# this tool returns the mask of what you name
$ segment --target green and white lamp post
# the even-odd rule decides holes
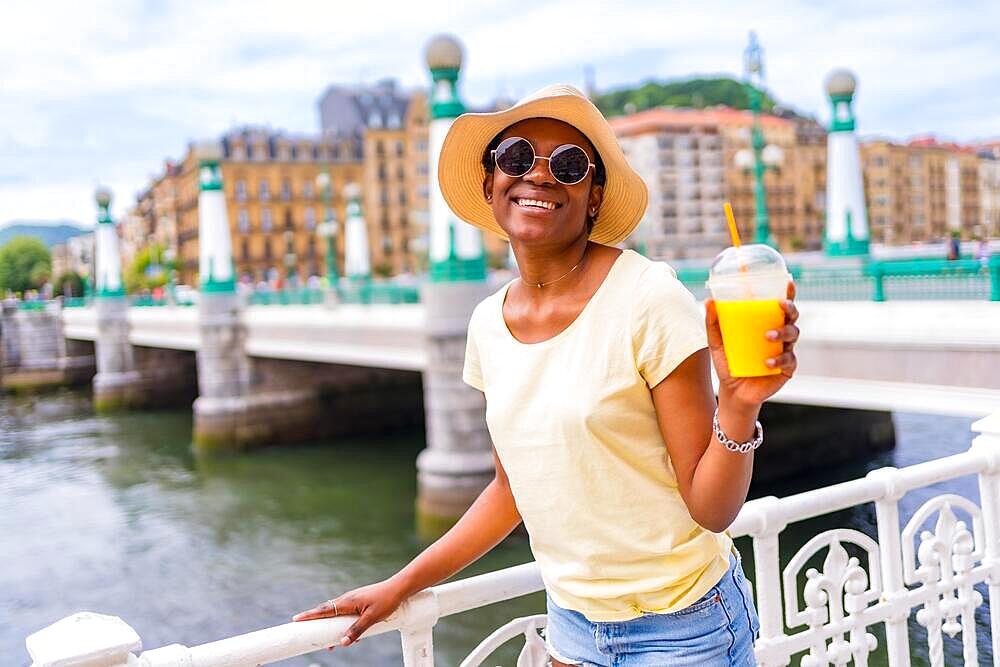
[[[128,318],[128,304],[122,280],[121,261],[117,231],[109,213],[112,193],[104,187],[97,189],[95,198],[98,208],[98,218],[95,233],[95,278],[96,296],[95,303],[97,336],[95,340],[96,373],[92,381],[94,406],[97,412],[109,412],[143,405],[147,395],[142,377],[135,369],[134,355],[130,340],[130,326]]]
[[[121,261],[117,231],[109,212],[109,207],[112,199],[111,192],[106,188],[102,187],[97,189],[95,197],[98,208],[97,226],[95,233],[96,295],[100,298],[124,298],[125,294],[121,270]]]
[[[371,281],[371,267],[367,228],[361,201],[361,187],[356,183],[348,183],[344,189],[344,195],[347,201],[345,227],[345,273],[350,280],[363,283]]]
[[[329,287],[335,288],[339,278],[336,263],[336,243],[337,223],[332,205],[332,197],[331,180],[328,172],[324,170],[317,175],[316,184],[322,196],[324,216],[323,222],[318,226],[318,232],[325,241],[325,272]]]
[[[774,245],[774,241],[770,234],[767,204],[767,195],[764,179],[765,172],[769,169],[777,170],[783,158],[783,153],[779,146],[766,145],[760,123],[760,118],[764,80],[763,53],[755,33],[751,31],[748,46],[744,53],[745,83],[753,119],[751,131],[751,149],[739,150],[735,156],[736,166],[753,174],[754,180],[755,224],[754,243]]]
[[[857,80],[851,72],[841,69],[830,73],[826,80],[826,89],[832,105],[832,118],[828,136],[827,161],[827,203],[824,245],[826,254],[833,256],[856,255],[867,255],[869,250],[869,229],[865,200],[859,143],[855,131],[855,119],[852,106]]]
[[[487,267],[481,232],[476,227],[460,222],[447,205],[437,183],[438,158],[446,135],[454,119],[466,111],[458,95],[457,84],[463,55],[461,46],[455,38],[448,35],[441,35],[430,41],[425,54],[433,83],[430,99],[431,119],[429,129],[429,167],[431,186],[429,245],[430,277],[433,282],[466,281],[485,281]]]
[[[468,508],[494,476],[491,442],[485,423],[485,403],[482,393],[463,383],[462,370],[469,320],[475,306],[488,295],[487,268],[481,231],[459,220],[448,207],[438,185],[438,158],[446,135],[452,123],[465,109],[457,94],[457,82],[462,59],[462,47],[454,37],[442,35],[431,40],[425,52],[433,86],[430,96],[429,159],[431,192],[428,243],[430,279],[421,286],[421,299],[425,315],[427,362],[422,374],[427,446],[417,457],[417,488],[416,514],[418,531],[427,538],[433,538],[451,526]]]
[[[225,197],[222,187],[221,163],[222,155],[221,146],[216,142],[204,142],[194,146],[194,154],[198,164],[199,188],[199,261],[200,291],[207,293],[235,294],[236,290],[230,230],[227,213]]]

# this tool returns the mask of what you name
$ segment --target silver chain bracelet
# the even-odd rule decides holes
[[[737,453],[748,453],[759,448],[763,441],[763,429],[760,421],[755,421],[755,427],[753,439],[741,443],[733,440],[726,435],[722,430],[719,421],[719,412],[717,408],[713,417],[712,427],[714,435],[723,446],[728,450]]]

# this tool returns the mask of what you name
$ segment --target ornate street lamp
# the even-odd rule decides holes
[[[294,249],[294,231],[287,228],[283,235],[286,245],[286,253],[284,258],[286,266],[286,277],[289,289],[292,286],[296,276],[296,272],[297,258]]]
[[[332,196],[331,181],[328,171],[325,169],[316,176],[316,184],[322,195],[324,210],[323,222],[317,228],[318,233],[325,241],[325,264],[327,283],[331,288],[335,288],[339,278],[336,265],[336,234],[338,230],[338,226],[332,204]]]
[[[765,146],[763,134],[760,127],[761,95],[764,80],[763,63],[763,52],[759,45],[755,32],[750,32],[749,44],[744,53],[745,82],[753,119],[751,134],[751,150],[744,149],[737,152],[735,158],[736,166],[745,170],[752,171],[754,176],[755,216],[755,229],[754,242],[774,245],[773,240],[770,235],[764,174],[767,169],[778,169],[784,154],[779,147],[771,145]]]

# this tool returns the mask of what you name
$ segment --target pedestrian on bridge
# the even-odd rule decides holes
[[[437,173],[447,204],[465,221],[509,239],[521,274],[477,306],[470,320],[463,380],[485,394],[487,423],[494,445],[496,476],[456,525],[392,578],[344,594],[294,617],[300,620],[359,614],[341,642],[348,645],[412,594],[452,576],[495,546],[523,521],[547,591],[547,642],[552,665],[614,665],[618,667],[752,665],[758,621],[737,553],[726,530],[744,504],[750,482],[754,455],[764,436],[757,418],[761,405],[795,373],[796,313],[789,284],[785,325],[767,336],[784,341],[784,352],[767,363],[780,374],[738,379],[730,376],[714,304],[708,300],[704,313],[668,265],[616,247],[636,228],[647,206],[646,186],[626,160],[607,121],[590,101],[570,86],[548,86],[501,112],[464,114],[455,121],[443,145]],[[713,364],[720,382],[717,402],[709,373]]]

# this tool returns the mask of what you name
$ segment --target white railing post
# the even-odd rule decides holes
[[[79,612],[32,634],[26,640],[26,648],[32,660],[33,667],[57,667],[67,665],[85,665],[89,667],[125,667],[135,664],[134,652],[141,650],[141,641],[137,633],[119,617],[104,615],[91,612]]]
[[[980,504],[983,515],[985,540],[983,564],[989,567],[990,571],[987,578],[991,624],[991,641],[994,667],[1000,667],[1000,411],[976,422],[972,426],[972,430],[981,433],[973,440],[972,451],[982,452],[988,459],[987,467],[979,473]]]
[[[433,629],[440,616],[440,608],[435,593],[430,590],[425,590],[413,596],[404,602],[401,608],[401,617],[400,630],[404,667],[434,667]]]
[[[760,621],[760,636],[756,645],[757,658],[761,667],[771,667],[777,665],[787,665],[788,661],[776,662],[769,655],[769,645],[785,636],[782,618],[782,603],[779,554],[779,534],[786,525],[780,514],[781,509],[778,498],[770,496],[751,501],[745,505],[744,511],[748,513],[752,528],[748,531],[753,539],[755,569],[754,586],[756,590],[755,600]]]
[[[904,585],[901,543],[901,533],[898,502],[903,494],[899,483],[898,470],[892,466],[869,472],[868,478],[880,482],[883,486],[882,496],[875,501],[879,550],[883,589],[883,600],[892,608],[885,624],[888,661],[891,667],[909,667],[910,656],[907,624],[911,609],[904,597],[907,590]]]

